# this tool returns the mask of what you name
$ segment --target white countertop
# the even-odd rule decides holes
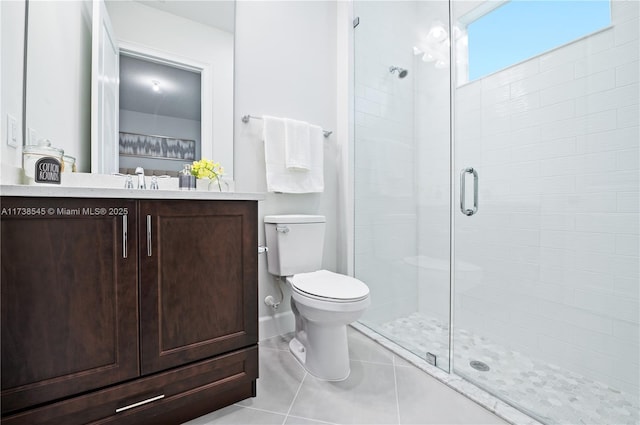
[[[203,200],[250,200],[257,201],[264,200],[265,197],[263,193],[224,192],[208,191],[158,190],[148,190],[90,187],[77,187],[50,185],[41,184],[43,185],[0,185],[0,195],[5,196],[30,197],[87,198],[145,199],[180,199]]]

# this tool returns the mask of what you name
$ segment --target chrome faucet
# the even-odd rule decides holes
[[[137,188],[140,189],[146,189],[146,185],[145,181],[144,170],[142,167],[137,167],[135,170],[135,174],[137,175],[138,179],[138,183]]]

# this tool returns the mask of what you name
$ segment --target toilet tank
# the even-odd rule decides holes
[[[268,249],[267,254],[268,272],[277,276],[289,276],[299,273],[316,271],[321,268],[324,244],[325,217],[318,215],[270,215],[264,217],[266,244]]]

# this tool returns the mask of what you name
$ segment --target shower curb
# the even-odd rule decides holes
[[[502,400],[496,397],[467,380],[461,377],[443,371],[431,365],[410,351],[405,349],[372,330],[359,322],[355,322],[349,326],[386,348],[439,381],[493,413],[502,419],[513,425],[545,425]]]

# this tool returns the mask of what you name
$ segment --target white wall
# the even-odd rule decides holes
[[[174,117],[143,113],[135,111],[120,109],[119,131],[139,134],[156,135],[162,135],[170,137],[177,137],[196,141],[196,157],[199,158],[201,154],[200,141],[201,125],[200,121],[184,119]],[[120,156],[119,169],[142,167],[151,170],[180,171],[185,163],[190,161],[170,160]]]
[[[0,162],[2,166],[2,175],[1,179],[3,183],[12,183],[15,177],[11,171],[22,166],[22,102],[23,59],[25,10],[25,1],[0,1],[0,40],[1,48],[0,71],[0,91],[1,95],[0,112],[1,131],[0,142]],[[11,115],[16,119],[18,126],[18,148],[7,146],[7,114]]]
[[[35,131],[37,135],[36,140],[28,140],[26,144],[36,144],[38,139],[50,139],[52,145],[63,149],[67,155],[75,156],[78,171],[90,172],[91,58],[91,26],[92,6],[91,1],[83,1],[35,1],[29,3],[29,28],[27,72],[27,109],[26,114],[27,128]]]
[[[482,275],[459,276],[456,282],[456,327],[474,330],[505,345],[637,395],[639,384],[639,267],[639,111],[639,2],[612,1],[612,27],[458,88],[455,97],[456,167],[476,166],[480,176],[480,211],[474,217],[464,217],[456,211],[456,260],[482,266]]]
[[[339,146],[338,157],[338,177],[339,181],[337,209],[339,213],[337,232],[337,245],[336,249],[337,261],[337,271],[344,274],[353,275],[354,271],[354,160],[354,125],[355,103],[354,86],[355,76],[353,72],[354,66],[354,59],[353,2],[337,2],[336,61],[337,80],[336,85],[337,94],[336,103],[336,132],[335,137]]]
[[[242,1],[237,3],[236,18],[236,68],[235,145],[236,191],[266,192],[264,148],[261,121],[251,120],[247,125],[241,122],[240,117],[247,114],[259,116],[264,114],[294,118],[314,123],[335,133],[324,141],[324,164],[325,192],[320,194],[281,194],[267,193],[265,201],[260,202],[259,215],[259,244],[265,244],[263,215],[296,213],[325,215],[327,219],[323,267],[335,271],[337,262],[336,249],[338,166],[337,158],[336,109],[336,3],[331,1],[305,2],[284,2],[272,1],[258,2]],[[267,295],[279,296],[274,280],[267,272],[266,257],[262,254],[259,258],[259,314],[262,320],[260,339],[272,336],[266,332],[284,333],[292,330],[290,321],[280,328],[272,326],[273,311],[262,303]],[[288,300],[280,308],[278,313],[289,311]]]
[[[234,38],[233,34],[155,9],[136,2],[124,1],[108,1],[107,6],[118,41],[123,41],[189,60],[211,65],[213,74],[213,108],[211,117],[202,116],[203,122],[211,123],[210,135],[202,134],[202,140],[213,139],[213,145],[202,145],[202,152],[205,157],[221,163],[228,175],[234,175],[233,152],[233,140],[234,66],[233,62],[234,52]]]

